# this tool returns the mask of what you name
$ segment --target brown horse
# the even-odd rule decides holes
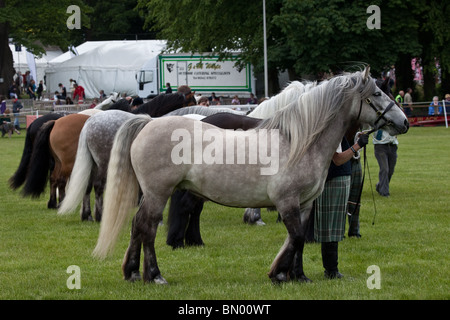
[[[50,199],[48,203],[48,208],[57,208],[58,202],[62,201],[65,195],[65,187],[72,170],[74,164],[80,132],[89,116],[84,114],[74,114],[54,120],[51,120],[45,123],[40,129],[35,139],[32,157],[27,178],[22,194],[25,196],[39,197],[45,190],[47,182],[50,178]],[[54,168],[51,168],[51,163],[52,157],[54,160]],[[57,189],[59,192],[59,199],[57,199]],[[51,171],[50,177],[48,172]]]

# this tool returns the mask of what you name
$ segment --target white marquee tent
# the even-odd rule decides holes
[[[76,80],[78,84],[84,87],[86,97],[89,98],[99,97],[99,90],[103,90],[107,95],[112,92],[126,92],[127,95],[133,95],[137,93],[137,84],[135,76],[139,69],[150,59],[161,53],[166,45],[166,41],[154,40],[140,40],[136,41],[103,41],[87,42],[77,47],[76,50],[79,55],[71,57],[71,53],[68,52],[51,61],[45,72],[47,89],[50,93],[59,90],[58,86],[59,82],[66,86],[69,92],[70,79]]]
[[[45,70],[49,65],[52,60],[64,53],[60,49],[56,48],[48,48],[43,56],[39,58],[28,52],[26,47],[21,46],[21,51],[16,51],[15,44],[9,44],[9,46],[13,56],[13,65],[16,71],[24,74],[28,71],[31,71],[32,74],[37,86],[40,80],[44,80]],[[32,70],[34,64],[36,70]],[[32,73],[37,72],[34,74]]]

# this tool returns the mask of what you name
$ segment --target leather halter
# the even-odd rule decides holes
[[[375,126],[368,134],[372,133],[385,126],[393,123],[389,120],[385,118],[385,114],[392,109],[392,108],[395,104],[395,102],[391,101],[387,107],[383,110],[379,110],[372,102],[370,98],[366,98],[364,101],[375,111],[378,117],[375,121],[374,124]],[[361,100],[359,114],[358,112],[358,117],[357,119],[359,120],[361,114],[362,108],[363,100]],[[382,118],[385,122],[381,125],[377,124]]]

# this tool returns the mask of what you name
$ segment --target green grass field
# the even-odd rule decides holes
[[[345,277],[340,280],[324,280],[319,244],[306,244],[304,252],[304,267],[306,275],[314,281],[309,284],[289,283],[274,287],[266,274],[286,236],[285,226],[276,222],[276,213],[262,212],[266,227],[246,226],[242,221],[243,210],[224,207],[207,202],[201,218],[201,229],[205,246],[173,250],[165,244],[166,230],[163,225],[158,232],[156,247],[160,270],[170,285],[161,286],[139,282],[129,283],[122,279],[121,262],[129,240],[129,228],[124,232],[112,257],[100,262],[90,256],[97,239],[99,223],[81,222],[78,214],[61,217],[53,210],[46,209],[48,194],[36,200],[21,197],[19,192],[10,191],[7,180],[17,168],[23,148],[25,130],[21,136],[0,139],[1,157],[0,184],[0,299],[68,299],[178,299],[233,299],[293,300],[316,299],[450,299],[449,269],[450,128],[412,128],[407,135],[399,136],[399,158],[394,176],[391,182],[391,197],[383,198],[375,194],[377,213],[373,226],[374,208],[368,174],[362,197],[361,222],[361,239],[346,238],[339,245],[339,268]],[[67,282],[71,275],[66,269],[73,265],[80,267],[81,289],[68,289]],[[372,265],[379,266],[381,289],[369,289],[367,283],[372,274],[366,271]],[[378,166],[373,155],[373,146],[369,144],[367,152],[372,186],[377,182]]]

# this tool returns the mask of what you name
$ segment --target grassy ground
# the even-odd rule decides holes
[[[122,236],[113,256],[102,262],[90,257],[97,239],[99,223],[81,223],[78,214],[61,217],[53,210],[46,209],[48,194],[37,200],[21,198],[19,192],[10,191],[7,181],[17,168],[23,148],[24,135],[0,139],[1,157],[0,188],[0,299],[243,299],[271,299],[275,300],[326,299],[449,299],[449,246],[450,150],[449,145],[450,128],[412,128],[407,135],[399,137],[399,159],[391,185],[391,197],[383,198],[375,194],[377,213],[373,226],[374,206],[368,175],[363,194],[363,207],[361,213],[361,239],[346,238],[339,245],[339,267],[345,278],[333,281],[324,280],[319,244],[305,245],[304,266],[306,275],[314,281],[310,284],[289,283],[274,287],[267,276],[271,263],[285,239],[286,231],[283,225],[275,223],[276,214],[263,211],[264,227],[247,226],[242,223],[243,210],[228,208],[207,202],[201,218],[201,230],[206,246],[174,250],[165,244],[166,231],[164,226],[158,231],[156,247],[159,266],[169,286],[145,285],[141,282],[129,283],[122,280],[121,262],[129,240],[129,228]],[[71,264],[80,267],[81,289],[69,289],[66,282],[72,274],[66,271]],[[372,274],[366,271],[373,265],[379,266],[381,289],[369,289],[367,283]],[[369,145],[367,150],[372,186],[377,182],[378,167],[373,154],[373,146]]]

